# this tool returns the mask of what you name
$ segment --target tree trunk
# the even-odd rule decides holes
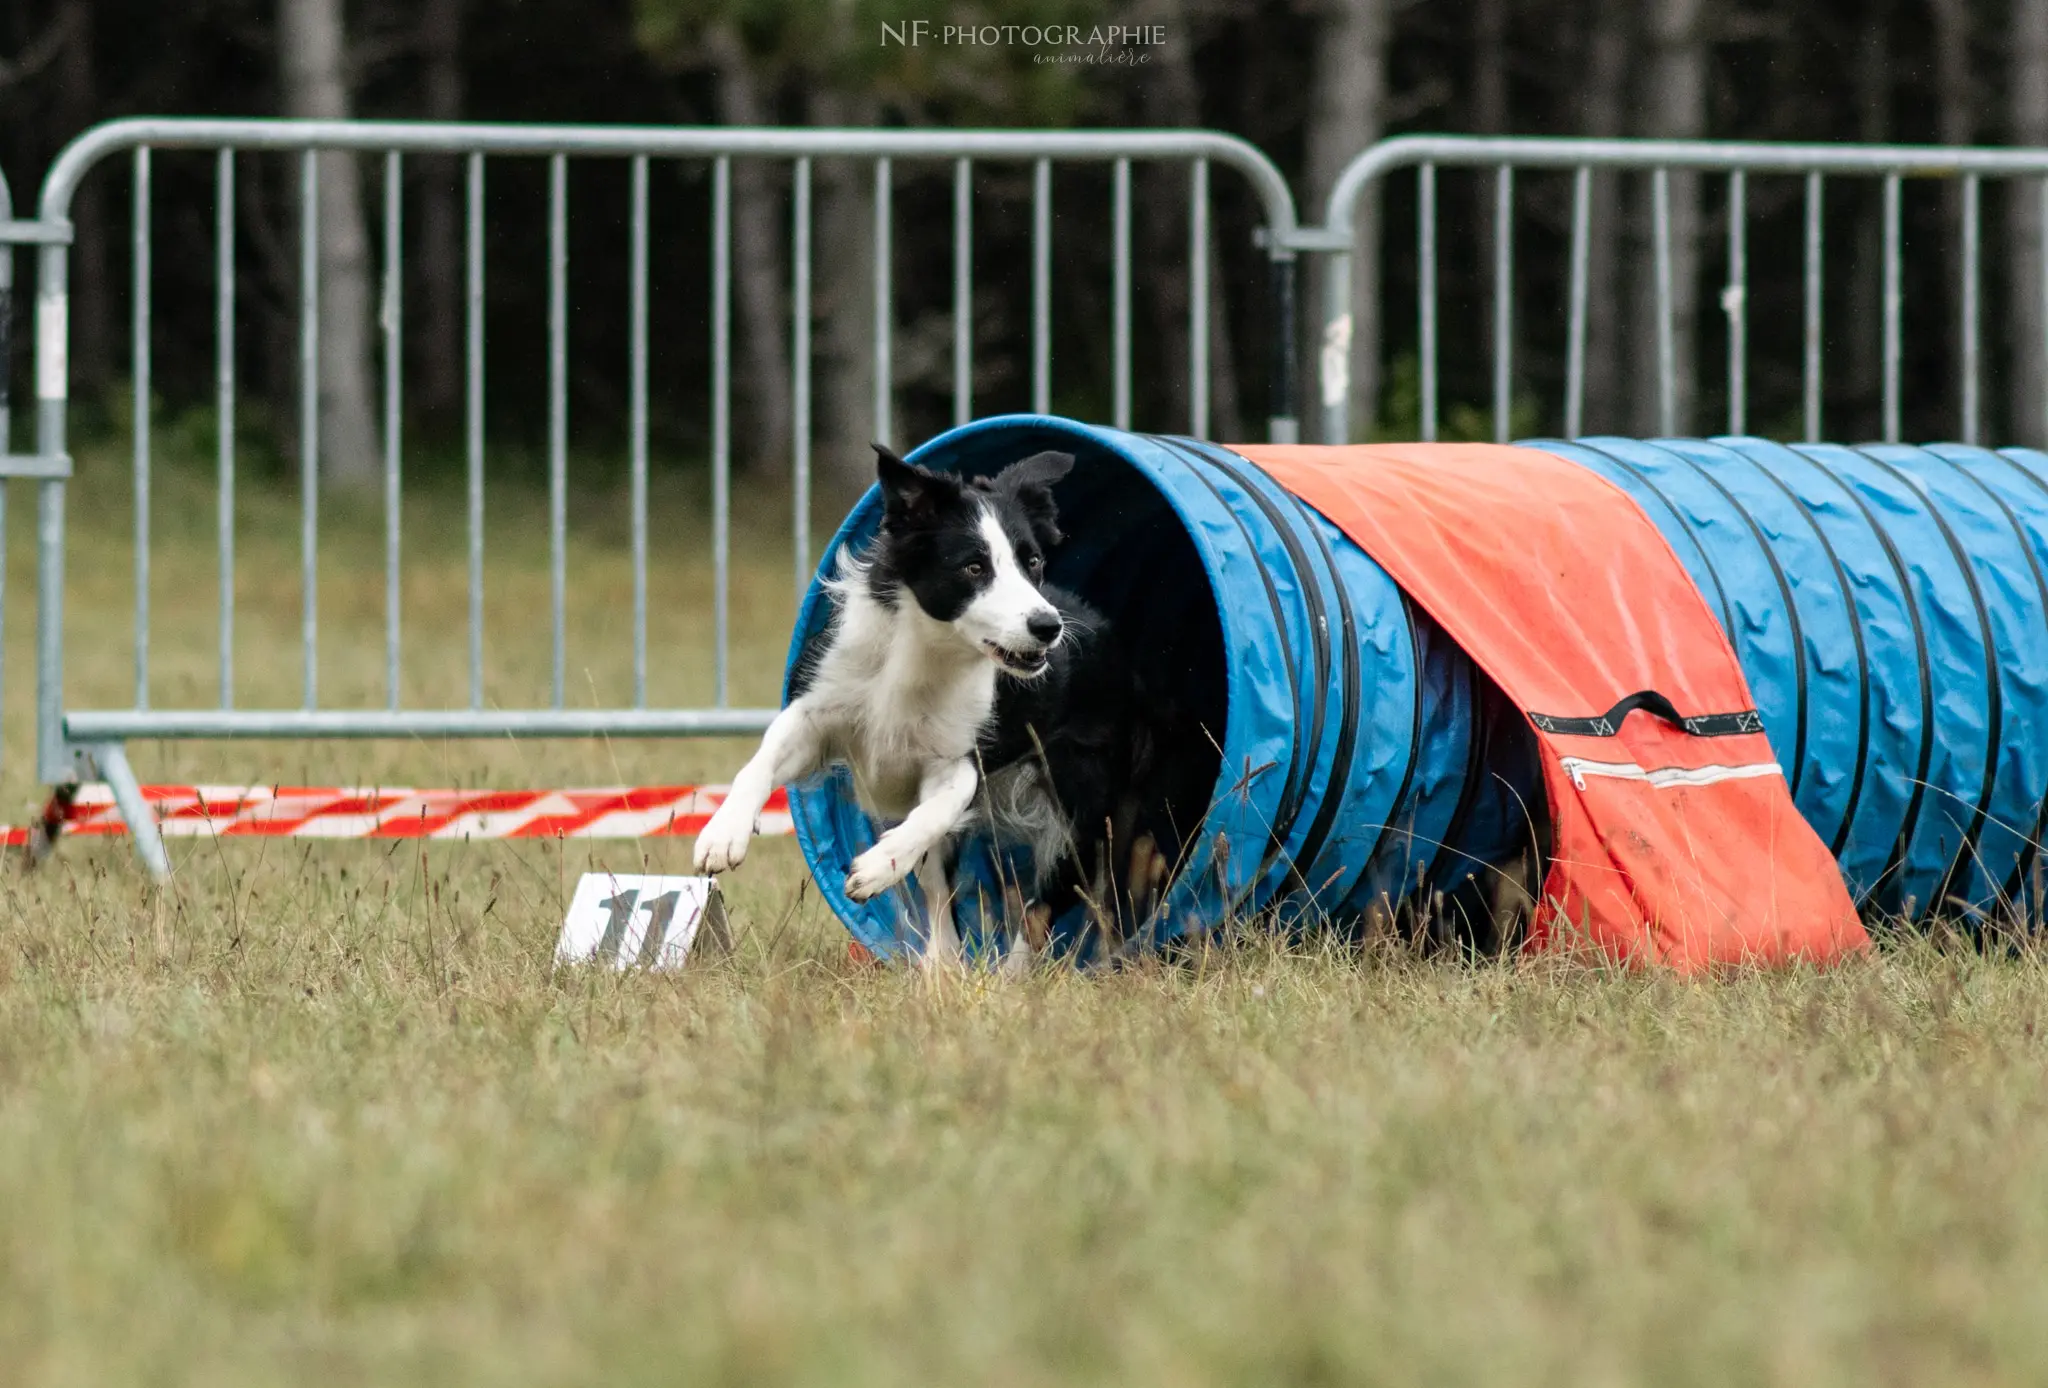
[[[1967,0],[1929,0],[1934,34],[1934,59],[1938,142],[1960,147],[1974,140],[1974,94],[1971,88],[1969,52],[1970,20]],[[1932,399],[1946,399],[1954,409],[1947,417],[1958,422],[1945,427],[1962,437],[1959,382],[1963,353],[1960,293],[1952,277],[1943,286],[1949,308],[1947,337],[1951,345],[1947,389],[1927,392]],[[1951,263],[1960,267],[1963,206],[1961,180],[1943,180],[1942,195],[1944,236],[1955,250]]]
[[[110,170],[84,180],[72,201],[73,241],[69,256],[70,370],[75,394],[93,396],[108,383],[111,370],[112,333],[105,192],[119,172]],[[69,140],[103,117],[96,73],[92,0],[63,0],[60,21],[68,34],[58,65],[57,113],[59,142]],[[33,216],[29,208],[17,205],[16,216]]]
[[[1226,272],[1228,260],[1220,240],[1212,233],[1209,250],[1210,274],[1209,334],[1211,395],[1210,404],[1211,437],[1220,441],[1250,441],[1251,436],[1246,433],[1231,324],[1230,297],[1231,278]]]
[[[1588,434],[1626,429],[1629,416],[1623,397],[1625,386],[1621,276],[1624,227],[1619,175],[1599,170],[1592,177],[1587,248],[1588,290],[1584,398],[1581,426]],[[1630,0],[1597,0],[1589,36],[1582,109],[1582,129],[1587,136],[1612,138],[1623,135],[1631,54]]]
[[[1141,281],[1161,356],[1159,386],[1150,393],[1162,426],[1177,431],[1188,427],[1189,313],[1191,289],[1189,269],[1189,173],[1184,165],[1164,164],[1142,169],[1139,206],[1149,213],[1136,218],[1142,264],[1149,268]],[[1192,66],[1190,20],[1184,0],[1151,0],[1138,8],[1139,24],[1161,28],[1167,41],[1154,51],[1154,73],[1140,88],[1141,123],[1154,129],[1199,124],[1199,90]],[[1210,298],[1212,313],[1218,284],[1211,279]]]
[[[1506,133],[1508,123],[1507,46],[1508,0],[1476,0],[1473,13],[1473,49],[1471,122],[1474,133],[1490,135]],[[1497,309],[1494,300],[1497,241],[1494,217],[1489,212],[1477,218],[1475,242],[1486,316],[1490,324]],[[1485,179],[1485,206],[1492,208],[1492,179]]]
[[[464,169],[459,159],[428,159],[426,175],[420,180],[421,207],[420,268],[423,302],[418,403],[421,409],[436,416],[452,416],[460,401],[465,354],[464,337],[461,196]],[[422,114],[431,121],[459,120],[465,103],[461,48],[464,0],[425,0],[420,21],[420,39],[425,58]]]
[[[1474,49],[1471,116],[1473,129],[1479,133],[1498,134],[1507,132],[1509,116],[1507,65],[1508,0],[1476,0],[1474,12]]]
[[[1863,180],[1865,187],[1851,242],[1851,277],[1845,307],[1845,390],[1839,383],[1828,394],[1853,403],[1851,416],[1824,423],[1823,434],[1833,438],[1845,432],[1875,437],[1879,432],[1878,401],[1880,389],[1882,316],[1882,240],[1876,180]],[[1891,133],[1892,78],[1890,69],[1889,6],[1875,5],[1865,14],[1855,53],[1852,84],[1857,114],[1857,140],[1866,143],[1883,143]],[[1824,360],[1829,379],[1839,381],[1832,365]]]
[[[350,486],[367,486],[381,476],[372,405],[370,347],[372,317],[371,272],[358,165],[352,154],[320,155],[317,218],[319,397],[319,440],[323,481]],[[279,0],[279,36],[284,104],[288,116],[345,120],[349,114],[341,0]]]
[[[788,458],[792,425],[789,343],[783,298],[780,248],[787,235],[766,163],[758,159],[735,159],[732,165],[732,263],[736,279],[739,341],[743,356],[742,397],[752,416],[753,429],[739,436],[747,441],[736,451],[743,467],[761,470]],[[720,118],[727,126],[760,126],[772,123],[751,57],[736,27],[723,22],[708,29],[704,46],[716,69],[716,91]]]
[[[1657,138],[1695,139],[1705,135],[1707,48],[1702,30],[1704,0],[1645,0],[1645,30],[1650,49],[1645,94],[1646,134]],[[1673,431],[1682,436],[1695,428],[1698,284],[1700,269],[1700,180],[1697,174],[1673,171],[1669,176],[1670,310],[1674,391]],[[1639,369],[1634,394],[1636,430],[1641,434],[1663,432],[1654,225],[1650,187],[1645,179],[1645,227],[1650,233],[1639,261],[1637,324],[1632,355]]]
[[[1317,43],[1307,137],[1307,219],[1318,221],[1330,189],[1346,163],[1379,139],[1385,115],[1387,87],[1387,54],[1391,25],[1390,0],[1325,0]],[[1370,432],[1377,419],[1381,378],[1380,245],[1380,200],[1375,189],[1368,189],[1357,207],[1352,255],[1350,421],[1354,435]],[[1321,262],[1310,284],[1312,311],[1303,315],[1319,342],[1323,328]]]
[[[873,482],[875,461],[868,442],[877,438],[872,399],[873,230],[872,169],[870,161],[820,160],[814,164],[813,294],[814,340],[817,436],[813,452],[817,475],[848,499]],[[825,126],[872,125],[875,113],[872,99],[819,89],[811,97],[813,123]]]
[[[1967,145],[1974,135],[1974,108],[1969,59],[1970,23],[1968,0],[1929,0],[1934,36],[1934,66],[1937,103],[1937,131],[1939,142],[1948,145]]]
[[[2008,235],[2011,349],[2009,375],[2010,411],[2007,438],[2036,446],[2048,445],[2048,426],[2044,426],[2044,409],[2048,409],[2048,353],[2042,344],[2048,325],[2043,313],[2042,196],[2048,180],[2019,180],[2010,185],[2012,234]],[[2048,145],[2048,0],[2013,0],[2009,100],[2011,143],[2036,149]]]

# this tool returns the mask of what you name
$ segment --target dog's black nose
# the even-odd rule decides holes
[[[1063,621],[1057,613],[1048,610],[1033,614],[1027,621],[1027,629],[1030,635],[1043,644],[1049,645],[1059,637],[1063,629]]]

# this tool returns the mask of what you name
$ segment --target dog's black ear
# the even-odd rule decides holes
[[[952,476],[933,472],[904,460],[883,444],[878,442],[871,445],[876,453],[878,480],[884,494],[887,519],[913,519],[931,515],[944,500],[957,500],[961,492],[961,483]]]
[[[1074,454],[1055,451],[1044,451],[1021,460],[1005,468],[997,477],[998,484],[1014,488],[1021,494],[1025,488],[1048,490],[1069,473],[1075,462]]]
[[[1041,544],[1049,549],[1064,538],[1057,526],[1057,507],[1052,494],[1052,487],[1069,473],[1075,462],[1073,454],[1046,450],[1012,464],[996,476],[995,485],[1013,495],[1028,518]]]

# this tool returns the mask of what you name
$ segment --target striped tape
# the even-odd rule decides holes
[[[631,839],[696,835],[724,799],[726,786],[639,787],[581,790],[483,791],[191,785],[141,787],[165,837],[431,838],[448,840],[546,838]],[[80,787],[63,815],[64,836],[110,836],[126,832],[109,787],[90,782]],[[784,795],[777,790],[759,821],[759,833],[780,836],[794,832]],[[0,827],[0,844],[17,847],[30,842],[30,827]]]

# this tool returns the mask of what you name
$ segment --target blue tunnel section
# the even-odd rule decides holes
[[[1630,493],[1659,526],[1730,636],[1800,811],[1834,852],[1859,903],[1884,914],[2037,912],[2037,858],[2048,782],[2048,456],[2032,450],[1964,447],[1790,445],[1738,438],[1644,441],[1607,438],[1529,444],[1584,464]]]
[[[1103,610],[1149,689],[1169,691],[1193,710],[1204,736],[1179,752],[1214,770],[1209,815],[1168,852],[1179,868],[1151,931],[1159,942],[1265,912],[1285,925],[1324,915],[1350,923],[1382,903],[1473,892],[1518,855],[1545,814],[1534,740],[1522,715],[1365,553],[1246,460],[1218,446],[1026,415],[972,423],[933,440],[911,456],[928,467],[981,476],[1047,447],[1075,453],[1078,464],[1056,491],[1065,541],[1048,575]],[[1581,463],[1630,494],[1661,530],[1732,641],[1799,810],[1835,854],[1860,905],[1885,915],[2039,913],[2048,806],[2048,477],[2048,454],[2013,448],[1787,445],[1747,437],[1706,440],[1542,439],[1527,445]],[[886,957],[919,949],[924,915],[914,880],[882,899],[856,905],[842,891],[848,864],[876,838],[842,771],[790,788],[797,835],[823,894],[860,942]],[[970,837],[956,875],[957,919],[970,950],[999,950],[1001,885],[1029,867],[1015,851]],[[874,537],[882,502],[871,490],[834,537],[798,619],[784,695],[794,697],[832,619],[826,580]],[[1055,924],[1055,948],[1086,958],[1095,944],[1079,909]]]
[[[974,422],[931,441],[909,456],[926,467],[977,477],[1049,447],[1076,454],[1076,466],[1055,492],[1065,538],[1047,574],[1103,611],[1148,688],[1184,702],[1204,730],[1198,744],[1176,750],[1213,766],[1215,787],[1207,817],[1167,850],[1178,871],[1150,930],[1159,942],[1265,912],[1286,923],[1327,916],[1344,922],[1418,891],[1471,892],[1491,866],[1515,856],[1542,810],[1533,736],[1496,690],[1350,539],[1244,459],[1218,446],[1023,415]],[[843,893],[846,870],[878,830],[858,806],[843,770],[790,787],[796,833],[822,894],[860,942],[885,957],[920,949],[924,908],[915,880],[864,904]],[[955,875],[956,921],[970,953],[999,950],[1001,885],[1027,868],[1016,851],[970,835]],[[801,693],[806,667],[828,633],[833,603],[825,581],[872,540],[881,518],[880,492],[870,489],[828,546],[794,634],[784,698]],[[1054,950],[1087,957],[1099,943],[1080,908],[1054,924]]]

